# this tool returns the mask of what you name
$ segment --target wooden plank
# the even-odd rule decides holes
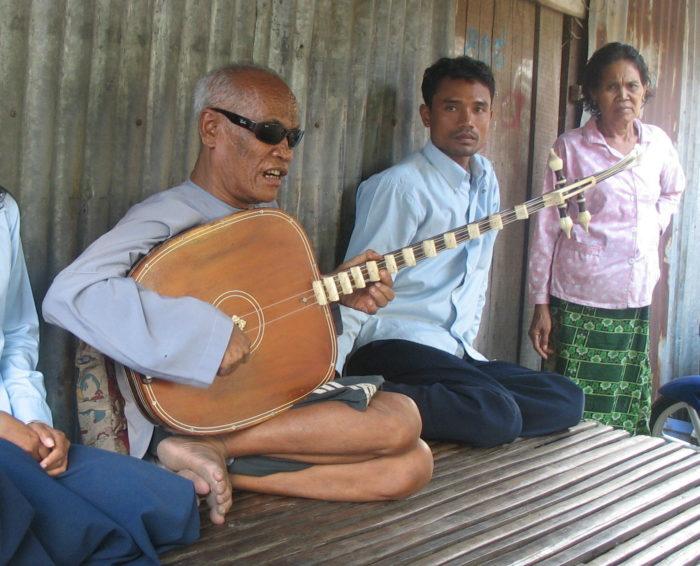
[[[624,542],[618,542],[612,549],[600,548],[598,557],[588,562],[589,566],[613,566],[633,557],[646,549],[676,532],[692,521],[696,521],[700,514],[700,508],[696,506],[660,524],[647,529],[638,535]]]
[[[491,38],[493,29],[494,9],[495,0],[469,0],[467,7],[467,36],[465,50],[465,54],[469,56],[483,61],[492,66]]]
[[[455,36],[453,56],[461,55],[466,53],[467,37],[467,8],[468,0],[457,0],[455,14]]]
[[[394,161],[398,162],[406,156],[422,147],[427,139],[428,131],[420,122],[418,109],[422,102],[421,87],[424,71],[437,57],[444,54],[443,49],[435,50],[423,46],[418,39],[425,35],[421,19],[411,17],[411,14],[421,13],[422,5],[421,0],[407,0],[405,7],[404,27],[402,37],[402,51],[398,73],[398,79],[397,88],[403,92],[405,96],[395,97],[395,113],[392,119],[392,123],[394,131],[393,146]],[[435,14],[434,25],[437,30],[441,15]],[[445,13],[441,16],[445,20]],[[413,135],[417,131],[419,135]]]
[[[663,539],[622,563],[626,566],[640,566],[648,564],[658,564],[663,558],[665,563],[677,566],[684,563],[697,565],[700,557],[700,543],[697,539],[700,535],[700,522],[695,522]],[[694,541],[693,545],[688,545],[689,541]]]
[[[404,43],[399,38],[403,37],[407,15],[406,11],[407,7],[406,0],[392,0],[392,16],[389,21],[388,35],[402,46],[391,51],[387,60],[385,83],[392,87],[384,89],[381,95],[383,99],[383,109],[381,126],[378,130],[378,142],[381,147],[386,149],[391,165],[395,164],[405,157],[400,139],[402,131],[398,126],[399,120],[398,98],[396,92],[404,87],[403,81],[406,77],[401,73],[406,70],[402,64],[405,50]],[[415,110],[409,114],[412,120],[418,120]],[[409,91],[411,100],[413,93]]]
[[[542,525],[538,525],[538,531],[525,533],[525,540],[533,541],[522,546],[523,536],[509,537],[505,545],[501,544],[490,547],[487,553],[480,553],[465,558],[485,566],[504,562],[517,566],[537,563],[563,549],[634,515],[663,500],[700,483],[700,477],[695,468],[700,462],[700,458],[696,458],[675,465],[668,469],[643,479],[603,498],[586,504],[556,519],[556,530],[542,537]],[[487,556],[492,559],[484,561]]]
[[[332,513],[324,515],[324,520],[334,525],[331,539],[326,540],[323,533],[316,537],[314,541],[314,547],[322,547],[329,544],[333,545],[333,551],[324,550],[324,556],[334,557],[338,550],[337,545],[344,539],[351,537],[355,541],[359,535],[363,545],[368,541],[363,538],[363,533],[372,533],[379,528],[388,536],[389,532],[395,532],[399,539],[405,535],[403,525],[394,525],[393,521],[400,520],[400,516],[383,516],[379,519],[373,514],[374,509],[368,509],[362,516],[363,521],[359,522],[354,519],[354,514],[347,516],[341,509],[338,514]],[[260,540],[246,540],[245,544],[253,546],[259,542],[266,546],[266,552],[253,554],[256,559],[264,559],[273,557],[280,552],[280,548],[267,545],[267,540],[271,539],[287,540],[275,530],[266,529]],[[407,503],[404,513],[409,517],[414,517],[407,520],[407,524],[422,524],[428,521],[424,515],[417,515],[422,506],[413,497],[413,501],[396,503]],[[309,554],[305,540],[301,535],[300,540],[301,544],[298,550],[305,557]],[[448,511],[444,506],[434,512],[436,516],[446,515]],[[288,530],[283,533],[288,537],[294,538],[295,533]],[[455,509],[464,506],[455,500]],[[292,549],[287,545],[284,550],[287,552]],[[356,506],[355,509],[362,509],[364,506]],[[298,529],[302,532],[308,526]],[[354,550],[355,546],[351,545],[350,551]],[[342,525],[346,525],[346,530],[342,529]],[[619,455],[613,459],[619,460]],[[380,505],[379,510],[383,510]]]
[[[585,26],[581,20],[567,17],[564,21],[564,30],[562,40],[562,54],[563,60],[560,93],[558,134],[571,129],[579,127],[582,113],[582,105],[577,99],[569,96],[571,87],[575,87],[577,91],[581,82],[580,77],[587,58]]]
[[[542,193],[547,157],[550,148],[557,136],[558,124],[558,114],[552,111],[558,107],[559,101],[563,15],[550,9],[538,7],[537,11],[535,53],[533,73],[533,108],[531,132],[528,149],[531,159],[525,183],[527,188],[523,201]],[[518,362],[524,366],[539,369],[541,360],[532,346],[528,333],[534,307],[528,303],[527,274],[527,265],[524,261],[520,266],[524,275],[520,302],[521,326]],[[523,225],[523,258],[528,256],[528,245],[535,222],[528,222]]]
[[[657,563],[657,566],[697,566],[700,561],[700,541],[697,540],[691,544],[687,544],[663,560]]]
[[[612,431],[612,428],[590,421],[583,421],[574,427],[548,436],[545,441],[543,437],[523,438],[516,439],[513,443],[484,449],[472,448],[465,446],[454,445],[456,450],[450,448],[448,456],[457,456],[475,466],[479,466],[483,462],[490,461],[506,455],[511,458],[516,454],[532,449],[547,443],[576,443],[587,438]],[[449,468],[443,466],[436,473],[444,472],[449,474]],[[437,443],[437,447],[440,451],[443,443]]]
[[[170,69],[177,69],[180,55],[184,2],[160,3],[151,5],[152,12],[152,21],[149,29],[150,39],[148,66],[146,74],[148,87],[144,120],[146,144],[143,151],[143,166],[141,180],[141,198],[169,186],[172,165],[171,156],[175,125],[170,113],[177,104],[177,75]],[[105,231],[103,226],[98,235]]]
[[[535,28],[535,5],[526,0],[496,0],[491,43],[491,59],[498,92],[495,100],[493,125],[485,155],[492,161],[500,184],[501,208],[508,208],[526,200],[529,163],[528,149],[530,136],[533,87],[533,68]],[[491,268],[487,304],[484,310],[479,335],[479,347],[486,357],[516,361],[518,355],[520,331],[520,300],[522,288],[526,224],[518,223],[500,232],[496,241]],[[511,250],[520,250],[516,255]]]
[[[527,559],[542,560],[555,550],[556,544],[562,540],[561,530],[571,523],[575,523],[582,517],[596,513],[601,516],[598,520],[605,525],[609,521],[611,505],[619,501],[623,506],[627,504],[626,498],[630,495],[635,495],[634,500],[639,505],[639,491],[647,488],[654,489],[660,481],[665,480],[664,488],[673,494],[673,489],[680,489],[680,481],[687,481],[687,476],[678,481],[681,474],[695,463],[686,459],[669,467],[620,486],[613,492],[604,487],[594,493],[594,498],[590,499],[588,493],[576,495],[574,499],[568,499],[543,512],[540,521],[531,522],[530,517],[520,518],[500,528],[466,540],[431,556],[435,563],[447,562],[459,559],[461,563],[484,564],[491,560],[501,559],[507,563]],[[572,529],[567,535],[566,541],[572,544],[580,539],[577,531]],[[585,532],[590,526],[583,524],[580,532]]]
[[[314,32],[314,23],[317,17],[315,2],[298,0],[296,10],[286,10],[294,19],[287,24],[292,28],[286,31],[280,24],[282,17],[276,14],[285,10],[284,3],[276,3],[273,18],[275,25],[272,40],[276,45],[273,52],[280,52],[277,60],[271,61],[287,81],[298,102],[299,108],[299,120],[302,128],[311,136],[316,137],[321,134],[315,126],[312,106],[314,99],[309,83],[311,76],[309,69],[312,64],[312,55]],[[301,220],[307,199],[309,210],[316,210],[315,195],[308,191],[305,175],[307,163],[304,143],[295,152],[295,157],[290,168],[285,185],[279,196],[280,206]],[[281,41],[274,41],[277,34],[281,36]],[[314,241],[314,245],[317,250],[320,242]],[[282,65],[281,60],[286,61],[286,65]]]
[[[700,530],[700,505],[692,506],[700,500],[700,488],[696,488],[688,492],[661,502],[650,509],[632,517],[601,532],[541,562],[541,566],[565,566],[587,562],[592,558],[609,549],[619,547],[620,543],[638,535],[647,547],[657,543],[660,537],[651,535],[652,528],[660,524],[663,528],[660,530],[664,538],[668,537],[687,527],[693,527],[695,536],[688,537],[686,541],[697,537]]]
[[[585,0],[534,0],[539,4],[551,10],[555,10],[564,14],[578,18],[585,18],[587,6]]]
[[[463,497],[446,502],[425,513],[394,522],[376,536],[370,533],[363,538],[362,549],[353,549],[344,541],[348,554],[361,560],[375,561],[379,558],[384,559],[386,564],[411,563],[424,555],[429,561],[434,558],[433,552],[439,547],[445,548],[458,541],[473,540],[480,535],[488,536],[499,528],[513,529],[519,518],[524,527],[536,523],[539,515],[548,516],[554,501],[571,499],[572,494],[569,489],[582,483],[585,479],[603,475],[610,480],[610,476],[603,474],[604,470],[620,462],[622,453],[632,457],[649,448],[639,445],[628,447],[586,463],[572,462],[571,469],[560,472],[556,467],[548,468],[541,476],[518,481],[512,488],[505,483],[498,483],[490,487],[480,488],[467,499]],[[587,483],[585,488],[575,491],[594,498],[593,484]],[[640,466],[648,456],[643,453],[640,458],[636,458],[635,466]],[[651,465],[643,469],[648,474],[659,466]],[[668,464],[678,460],[677,455],[663,461]],[[597,490],[606,493],[612,489],[604,485]],[[625,483],[633,480],[625,476]],[[644,472],[634,471],[635,476]],[[623,473],[619,468],[617,474]]]
[[[250,1],[239,1],[235,2],[235,16],[226,22],[231,40],[229,60],[232,62],[238,62],[243,63],[256,61],[255,55],[257,46],[260,39],[256,33],[258,29],[258,18],[263,19],[267,8],[264,6],[259,6],[258,2]],[[230,2],[230,0],[218,0],[221,2]]]
[[[362,178],[365,179],[371,175],[392,165],[388,156],[387,148],[381,147],[379,140],[379,131],[384,123],[384,105],[388,89],[390,94],[394,90],[386,83],[388,60],[391,49],[390,45],[392,39],[389,34],[391,14],[391,3],[378,1],[374,5],[374,31],[371,49],[373,64],[367,71],[368,93],[365,118],[367,126],[365,127]]]
[[[619,454],[613,454],[580,468],[581,477],[571,478],[565,473],[511,493],[496,496],[472,507],[466,506],[448,517],[453,524],[442,532],[431,533],[417,544],[406,544],[405,549],[394,554],[381,564],[408,564],[425,557],[427,563],[436,558],[436,553],[494,530],[522,519],[528,527],[538,516],[542,521],[550,514],[555,514],[577,504],[568,503],[581,494],[606,493],[646,475],[659,470],[684,458],[678,451],[669,453],[665,450],[646,452],[609,468],[610,462],[619,462]]]

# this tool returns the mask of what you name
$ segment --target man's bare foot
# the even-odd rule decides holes
[[[200,495],[206,495],[206,500],[210,510],[210,520],[216,524],[223,524],[225,516],[232,504],[232,490],[226,465],[225,458],[224,445],[215,439],[172,436],[160,442],[157,448],[157,456],[161,463],[171,470],[184,476],[194,482],[195,488]],[[208,486],[208,493],[202,493],[202,479]]]

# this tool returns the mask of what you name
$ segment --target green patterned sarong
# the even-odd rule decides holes
[[[585,392],[584,417],[626,430],[633,434],[649,434],[649,419],[651,404],[651,375],[648,352],[649,344],[649,307],[618,309],[606,309],[583,306],[552,297],[550,307],[552,313],[556,371],[574,380]]]

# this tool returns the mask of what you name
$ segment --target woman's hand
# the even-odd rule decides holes
[[[6,412],[0,410],[0,438],[8,441],[14,444],[29,454],[32,458],[38,462],[42,461],[49,456],[50,450],[42,441],[38,433],[29,426],[25,424]]]
[[[552,322],[550,310],[548,304],[537,304],[535,307],[532,320],[529,331],[529,336],[535,350],[542,358],[546,360],[550,354],[554,354],[554,349],[550,344],[550,340],[552,329]]]
[[[33,422],[28,425],[38,436],[41,442],[49,451],[48,455],[39,462],[40,466],[47,472],[49,476],[55,476],[67,470],[68,465],[68,450],[70,446],[70,442],[62,431],[55,429],[44,423],[40,422]]]
[[[387,270],[383,269],[379,271],[380,281],[374,282],[368,282],[365,288],[355,290],[352,294],[348,295],[340,294],[340,301],[344,306],[352,308],[368,314],[374,314],[381,308],[386,306],[395,296],[393,289],[393,280]],[[351,267],[360,265],[372,260],[378,261],[383,259],[383,256],[371,250],[365,252],[340,265],[334,273],[347,270]]]

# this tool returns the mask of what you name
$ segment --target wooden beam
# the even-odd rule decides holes
[[[568,15],[579,18],[584,18],[586,15],[586,7],[585,0],[534,0],[537,4]]]

